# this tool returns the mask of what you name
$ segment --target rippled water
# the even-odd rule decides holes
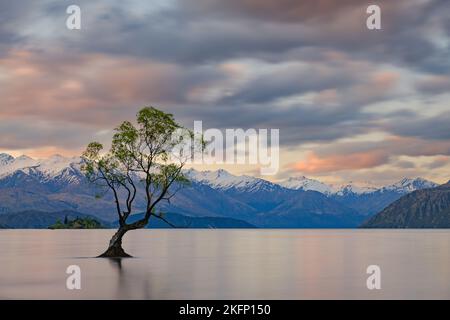
[[[117,260],[91,258],[104,250],[113,230],[1,230],[0,235],[0,298],[30,299],[317,299],[372,299],[423,298],[450,299],[450,230],[144,230],[131,232],[125,237],[124,248],[136,258]],[[67,290],[66,285],[66,267],[74,264],[81,267],[82,277],[82,290]],[[366,267],[375,264],[381,267],[381,290],[368,290],[366,286]]]

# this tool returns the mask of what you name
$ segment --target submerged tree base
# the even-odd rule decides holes
[[[124,251],[122,247],[109,247],[105,252],[98,256],[96,257],[99,258],[126,258],[133,257]]]

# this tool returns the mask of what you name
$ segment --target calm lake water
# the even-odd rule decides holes
[[[117,260],[91,258],[104,250],[113,230],[0,230],[0,299],[275,299],[450,299],[450,230],[144,230],[131,232],[125,237],[124,248],[136,258]],[[82,290],[66,290],[66,268],[70,265],[79,265],[82,273]],[[378,265],[381,269],[381,290],[368,290],[366,286],[366,268],[370,265]]]

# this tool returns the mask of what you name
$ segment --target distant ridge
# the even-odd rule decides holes
[[[404,178],[397,182],[386,186],[378,187],[375,186],[369,182],[359,183],[350,182],[342,185],[331,185],[323,183],[317,180],[307,178],[303,176],[291,177],[279,183],[282,186],[290,189],[310,191],[317,191],[327,195],[345,196],[350,194],[359,195],[368,194],[378,192],[394,192],[403,194],[417,190],[427,188],[438,186],[438,184],[419,177],[415,178]]]
[[[28,211],[19,212],[4,214],[0,215],[0,225],[6,226],[4,228],[21,229],[45,229],[54,224],[59,220],[63,222],[66,217],[72,220],[78,218],[95,218],[96,220],[100,220],[94,216],[72,211],[67,210],[55,212],[46,212],[34,210],[30,210]],[[98,221],[104,226],[109,226],[110,224],[104,221]]]
[[[366,222],[362,224],[361,228],[450,228],[450,182],[434,188],[418,190],[404,196],[390,205],[385,209],[371,218]]]
[[[252,176],[236,176],[222,169],[214,171],[199,171],[190,169],[185,171],[192,182],[189,187],[183,188],[170,203],[161,204],[159,210],[189,217],[201,218],[206,221],[213,218],[235,219],[237,226],[244,222],[257,227],[272,228],[351,228],[359,226],[368,217],[382,210],[400,197],[413,191],[436,186],[436,184],[421,178],[405,179],[384,187],[375,187],[370,182],[362,183],[349,183],[342,185],[328,185],[322,182],[302,176],[290,178],[282,182],[276,183]],[[13,217],[24,211],[38,211],[48,213],[67,211],[88,213],[103,221],[112,222],[117,219],[114,202],[110,193],[106,193],[104,197],[96,197],[103,191],[88,182],[81,170],[81,157],[66,158],[57,154],[47,159],[33,159],[25,155],[16,158],[4,153],[0,155],[0,216]],[[138,190],[134,211],[140,212],[145,211],[144,190]],[[31,215],[37,222],[42,218],[38,215]],[[14,228],[8,221],[2,223]]]
[[[329,185],[319,181],[302,176],[294,176],[278,183],[274,183],[263,179],[245,175],[241,176],[236,176],[222,169],[214,171],[200,171],[193,169],[189,169],[184,172],[193,180],[200,183],[205,184],[213,188],[223,190],[233,188],[238,189],[265,188],[269,190],[277,186],[280,186],[287,189],[309,191],[316,191],[326,195],[361,194],[376,192],[394,191],[400,193],[405,193],[414,191],[420,189],[438,186],[438,184],[419,177],[415,178],[405,178],[393,184],[381,187],[376,187],[369,182],[361,183],[355,183],[351,182],[340,185]],[[15,158],[8,154],[4,153],[0,153],[0,178],[19,172],[28,173],[39,173],[42,179],[50,179],[58,176],[77,181],[82,177],[78,174],[80,169],[81,161],[81,157],[65,157],[56,154],[46,159],[34,159],[26,155]]]
[[[174,213],[165,213],[163,217],[166,220],[171,223],[169,224],[162,220],[157,218],[152,218],[152,222],[147,225],[146,229],[173,228],[208,229],[219,229],[228,228],[239,229],[243,228],[248,229],[256,228],[255,226],[242,220],[230,218],[222,217],[191,217],[178,214]],[[144,214],[137,214],[130,217],[130,222],[132,222],[142,218]],[[119,222],[115,222],[114,225],[117,226]]]
[[[0,229],[46,229],[53,225],[58,221],[63,222],[66,218],[69,220],[84,219],[88,218],[98,221],[103,228],[117,228],[118,222],[111,223],[100,220],[94,216],[72,211],[48,212],[30,210],[28,211],[19,212],[0,215]],[[153,218],[147,228],[173,228],[174,226],[178,228],[256,228],[255,226],[242,220],[223,217],[191,217],[173,213],[167,213],[163,217],[173,225],[171,225],[157,218]],[[134,221],[143,216],[141,213],[130,217],[130,221]]]

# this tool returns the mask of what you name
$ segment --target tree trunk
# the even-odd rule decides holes
[[[125,234],[125,233],[129,230],[122,227],[121,226],[113,236],[110,241],[108,249],[102,254],[98,257],[118,258],[127,257],[131,257],[130,255],[126,253],[122,247],[122,239]]]

